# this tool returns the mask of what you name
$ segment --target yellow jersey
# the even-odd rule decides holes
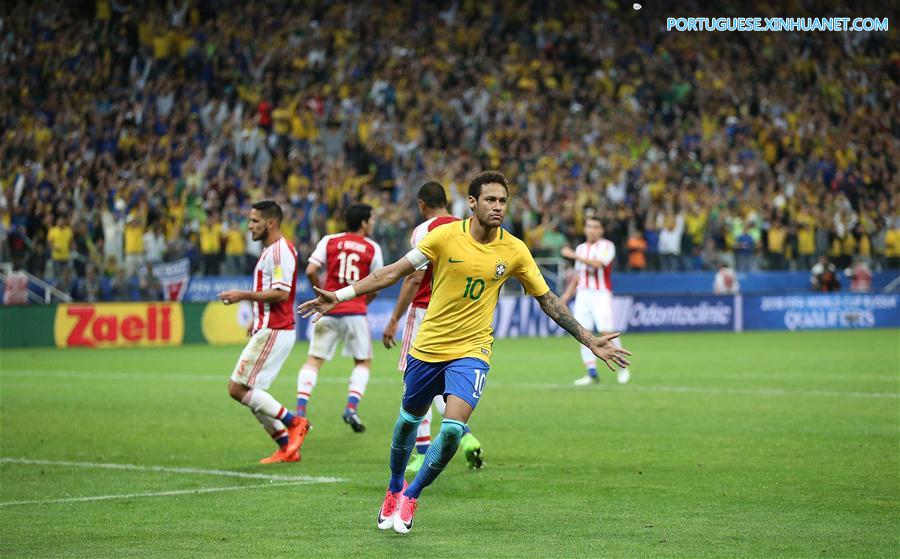
[[[802,226],[797,232],[798,244],[798,254],[805,256],[810,256],[816,254],[815,237],[815,228],[812,226],[807,224]]]
[[[200,246],[202,254],[215,254],[221,251],[222,245],[222,225],[217,223],[215,224],[207,223],[200,226]]]
[[[51,259],[57,261],[67,261],[70,257],[70,249],[74,234],[72,229],[67,225],[62,227],[56,226],[51,227],[47,234],[47,240],[51,250]]]
[[[900,228],[890,229],[886,234],[885,243],[885,256],[889,258],[895,258],[900,257]]]
[[[124,247],[126,255],[139,255],[143,254],[144,250],[143,235],[145,231],[143,223],[139,220],[127,223],[124,232]]]
[[[230,256],[243,255],[245,250],[245,235],[240,229],[234,226],[231,226],[225,235],[225,253]]]
[[[780,254],[784,254],[786,235],[786,231],[779,225],[768,230],[768,251],[771,253]]]
[[[549,289],[525,243],[501,228],[493,241],[483,244],[474,240],[470,231],[471,218],[442,225],[430,231],[417,247],[431,262],[433,275],[431,299],[419,331],[410,351],[411,356],[422,361],[435,363],[470,357],[477,358],[489,363],[492,350],[493,337],[492,320],[502,284],[512,276],[521,282],[527,293],[533,296],[544,296]]]

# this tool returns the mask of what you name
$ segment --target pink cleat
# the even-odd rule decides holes
[[[409,484],[404,481],[404,485],[400,492],[393,493],[388,489],[381,508],[380,508],[377,519],[378,528],[382,530],[390,529],[393,525],[395,515],[398,509],[398,505],[403,492]]]
[[[393,525],[395,532],[402,534],[408,533],[411,529],[413,524],[413,520],[417,507],[417,499],[401,495],[399,499],[398,510],[394,518]]]

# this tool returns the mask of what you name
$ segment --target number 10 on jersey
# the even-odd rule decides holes
[[[485,287],[485,281],[479,278],[467,277],[467,282],[463,297],[464,298],[468,298],[472,300],[478,300],[482,294]]]

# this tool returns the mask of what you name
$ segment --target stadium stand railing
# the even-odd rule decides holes
[[[71,295],[61,290],[40,278],[22,270],[13,270],[11,264],[5,262],[0,268],[0,282],[4,287],[3,304],[16,303],[16,295],[11,293],[13,300],[8,302],[8,297],[6,292],[7,286],[21,285],[20,303],[31,303],[47,305],[58,302],[68,303],[73,301]]]

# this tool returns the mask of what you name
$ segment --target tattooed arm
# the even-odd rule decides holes
[[[593,335],[582,327],[580,323],[573,316],[568,308],[551,290],[544,295],[536,298],[539,303],[542,310],[561,327],[571,334],[573,337],[584,345],[588,346]]]
[[[536,298],[542,310],[546,314],[582,344],[586,346],[612,370],[615,370],[610,362],[624,368],[630,364],[626,357],[632,354],[628,350],[614,346],[611,341],[618,337],[619,333],[608,334],[596,337],[582,326],[574,317],[569,310],[551,290]]]

